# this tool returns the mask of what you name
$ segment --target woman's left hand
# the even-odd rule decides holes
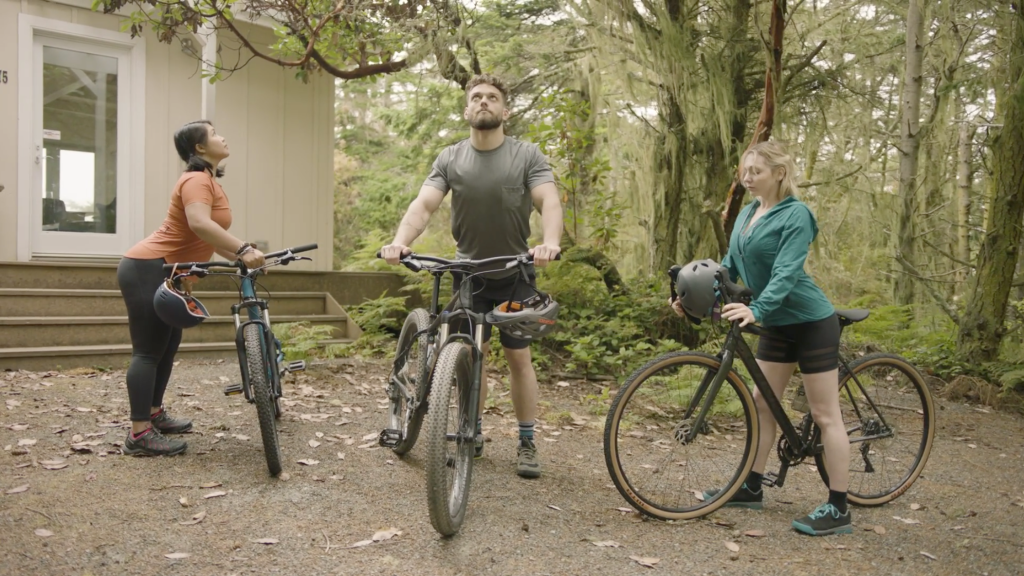
[[[734,321],[739,320],[741,327],[757,322],[753,313],[749,307],[741,303],[731,303],[725,305],[722,310],[722,318],[728,321]]]

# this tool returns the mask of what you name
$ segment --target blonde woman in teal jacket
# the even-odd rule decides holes
[[[795,370],[799,365],[812,416],[821,430],[830,483],[828,501],[792,524],[797,531],[812,535],[852,533],[851,515],[847,505],[850,447],[839,404],[838,363],[840,327],[833,307],[825,295],[804,270],[808,250],[818,231],[814,216],[809,208],[794,196],[796,168],[792,158],[781,144],[771,141],[755,145],[742,158],[742,182],[755,199],[740,212],[731,237],[729,251],[723,263],[733,280],[739,279],[755,293],[750,306],[734,303],[723,307],[722,317],[730,321],[739,320],[742,325],[757,323],[768,329],[759,341],[756,358],[775,394],[781,398]],[[752,470],[743,487],[727,505],[761,509],[763,500],[762,476],[776,436],[776,421],[759,392],[754,392],[760,423],[760,441]]]

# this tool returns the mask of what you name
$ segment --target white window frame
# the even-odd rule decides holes
[[[125,229],[129,246],[144,237],[145,169],[145,65],[146,59],[144,38],[132,38],[129,34],[21,13],[19,17],[18,56],[18,225],[16,253],[18,261],[30,261],[33,257],[33,235],[38,224],[32,216],[33,203],[40,192],[34,188],[34,180],[36,153],[34,139],[36,125],[34,95],[36,66],[34,45],[36,37],[42,36],[114,48],[127,51],[129,74],[127,85],[129,89],[128,146],[118,150],[117,163],[127,167],[127,185],[125,190],[118,190],[118,203],[127,202],[128,221]]]

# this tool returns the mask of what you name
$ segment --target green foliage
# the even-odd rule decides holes
[[[323,325],[312,325],[307,320],[294,323],[280,323],[274,325],[274,335],[281,341],[284,354],[287,360],[293,360],[331,357],[329,351],[320,345],[324,341],[333,338],[333,330],[331,326]]]
[[[354,343],[349,345],[339,346],[334,352],[346,355],[357,354],[376,356],[384,356],[394,352],[394,339],[400,331],[406,314],[406,299],[402,297],[389,297],[382,294],[379,298],[365,301],[348,310],[352,319],[364,332]]]

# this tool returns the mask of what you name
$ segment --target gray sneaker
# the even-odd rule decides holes
[[[130,431],[125,441],[123,453],[127,455],[149,456],[174,455],[185,452],[187,448],[187,442],[168,438],[152,427],[135,439]]]
[[[517,475],[524,478],[539,478],[541,475],[541,467],[537,455],[536,445],[531,440],[525,439],[521,439],[517,452],[518,456]]]

